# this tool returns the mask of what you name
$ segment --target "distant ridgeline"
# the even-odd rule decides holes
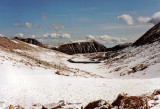
[[[160,22],[154,26],[150,29],[136,41],[132,44],[135,46],[139,46],[147,44],[150,44],[154,42],[159,41],[160,43]]]
[[[35,39],[31,38],[25,38],[19,37],[15,37],[15,39],[17,39],[21,41],[35,45],[42,47],[45,47],[45,45],[44,45],[40,42]]]
[[[101,52],[105,52],[107,49],[105,46],[99,43],[94,40],[91,40],[87,41],[77,41],[73,42],[60,45],[57,49],[58,49],[58,51],[68,54],[73,55],[71,54],[84,53],[88,53]]]
[[[82,41],[75,41],[68,43],[62,44],[58,46],[53,46],[49,47],[48,45],[43,44],[35,39],[31,38],[28,38],[16,37],[14,38],[22,41],[23,41],[27,43],[33,44],[38,46],[47,48],[55,50],[68,54],[73,55],[71,54],[85,53],[89,53],[102,52],[106,52],[113,51],[115,52],[128,47],[131,46],[141,46],[146,44],[150,44],[154,42],[159,41],[160,43],[160,22],[154,26],[150,29],[136,41],[134,43],[130,43],[120,44],[110,48],[107,48],[103,45],[94,40]]]

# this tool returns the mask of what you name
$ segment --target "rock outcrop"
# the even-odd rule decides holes
[[[88,104],[84,109],[111,109],[112,106],[106,101],[104,100],[96,100],[98,101],[94,101]]]
[[[35,39],[31,38],[25,38],[19,37],[15,37],[15,39],[17,39],[21,41],[35,45],[42,47],[45,47],[43,44]]]
[[[58,47],[58,51],[68,54],[73,55],[71,54],[86,53],[90,53],[99,52],[103,52],[107,50],[105,49],[107,49],[104,45],[100,44],[94,40],[89,40],[91,41],[78,41],[80,42],[76,41],[78,42],[73,42],[65,44],[63,44]]]
[[[113,107],[118,107],[118,109],[149,109],[148,100],[149,99],[145,96],[128,96],[125,94],[121,95],[123,94],[119,94],[117,98],[112,104]]]
[[[133,43],[133,46],[141,46],[146,44],[150,44],[156,41],[160,41],[160,22],[154,26],[150,29],[136,41]]]
[[[116,51],[121,50],[128,47],[132,45],[132,43],[123,43],[125,44],[120,44],[113,47],[107,49],[107,51]]]
[[[62,100],[61,100],[57,103],[52,103],[43,105],[39,103],[34,104],[30,107],[32,107],[32,109],[149,109],[154,108],[159,109],[160,103],[160,89],[156,89],[153,93],[149,94],[144,94],[140,96],[129,96],[125,93],[117,95],[119,96],[111,104],[105,100],[101,99],[93,101],[89,103],[88,102],[86,106],[83,105],[83,103],[72,103]],[[25,108],[19,105],[16,106],[12,105],[6,106],[8,105],[4,106],[4,109],[27,109],[29,108]]]

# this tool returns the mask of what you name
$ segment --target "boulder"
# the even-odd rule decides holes
[[[131,96],[129,97],[125,97],[121,100],[120,109],[149,109],[148,102],[148,101],[146,97],[136,96]]]
[[[112,106],[107,102],[104,100],[96,100],[98,101],[94,101],[88,104],[84,109],[96,109],[94,108],[99,109],[111,109]]]
[[[15,108],[12,104],[11,106],[10,104],[9,109],[15,109]]]
[[[119,94],[117,98],[112,104],[112,106],[117,107],[119,108],[117,109],[149,109],[148,102],[148,101],[147,97],[141,96],[127,96],[123,94],[124,95],[120,94]]]
[[[119,94],[115,101],[112,103],[112,106],[118,106],[118,108],[121,104],[121,100],[125,97],[121,94]]]

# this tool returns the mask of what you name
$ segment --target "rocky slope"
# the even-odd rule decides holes
[[[120,44],[110,48],[107,48],[106,52],[107,51],[116,51],[121,50],[128,47],[132,45],[132,43],[123,43],[125,44]]]
[[[114,47],[109,51],[102,53],[84,54],[88,57],[92,59],[104,61],[105,64],[106,62],[106,67],[109,71],[110,69],[109,73],[114,73],[121,76],[131,75],[138,77],[138,76],[142,78],[143,77],[147,74],[147,78],[150,77],[156,77],[155,75],[159,76],[159,70],[155,70],[160,68],[158,68],[158,66],[160,63],[160,39],[160,23],[159,23],[153,27],[148,31],[140,38],[136,41],[133,45],[121,50],[114,50]],[[154,68],[150,68],[154,66],[156,67]],[[152,73],[149,72],[152,71]]]
[[[101,99],[88,103],[86,106],[80,103],[70,103],[63,100],[61,100],[57,103],[44,104],[36,103],[31,106],[32,108],[33,109],[149,109],[154,108],[158,109],[158,108],[160,105],[159,101],[160,97],[160,90],[155,90],[153,93],[139,96],[127,96],[127,94],[126,93],[120,94],[117,97],[111,104],[109,103],[105,100]],[[25,108],[19,105],[13,106],[15,105],[9,105],[7,106],[4,102],[0,102],[1,106],[3,103],[3,107],[6,109],[25,109]]]
[[[154,26],[150,29],[136,41],[132,44],[135,46],[139,46],[147,44],[150,44],[156,41],[160,41],[160,22]]]
[[[105,49],[107,49],[104,45],[100,44],[94,40],[89,40],[91,41],[78,41],[80,42],[76,41],[78,42],[73,42],[65,44],[60,45],[58,48],[59,51],[64,53],[72,55],[72,54],[83,53],[90,53],[99,52],[103,52],[107,50]]]
[[[157,47],[159,43],[160,41],[160,22],[154,26],[150,29],[143,35],[137,40],[132,44],[133,43],[129,43],[117,45],[111,48],[107,48],[106,52],[104,53],[93,54],[89,56],[86,56],[92,58],[92,59],[105,60],[107,59],[110,60],[116,57],[117,56],[122,55],[127,53],[125,52],[129,52],[129,50],[124,52],[124,50],[122,49],[128,48],[132,48],[136,47],[143,46],[142,48],[138,48],[138,49],[142,49],[142,53],[144,49],[143,48],[145,45],[151,47],[152,47],[152,44],[155,46],[156,45]],[[153,44],[154,43],[158,43],[158,44]],[[150,44],[151,45],[146,45],[146,44]],[[136,52],[138,52],[137,50]]]
[[[19,37],[15,37],[15,39],[28,43],[42,47],[45,47],[45,45],[44,45],[40,42],[35,39],[31,38],[25,38]]]

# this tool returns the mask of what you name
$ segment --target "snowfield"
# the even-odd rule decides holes
[[[113,102],[119,93],[126,93],[129,95],[139,95],[152,93],[156,89],[160,89],[160,43],[154,43],[154,45],[150,45],[137,48],[128,48],[124,50],[124,53],[117,57],[116,56],[117,60],[108,64],[107,65],[106,60],[98,64],[92,63],[91,64],[73,63],[68,62],[67,60],[73,57],[79,56],[75,55],[68,55],[52,50],[50,50],[34,46],[35,50],[21,50],[17,49],[13,50],[15,52],[8,52],[0,48],[0,58],[0,107],[2,109],[11,104],[24,106],[28,109],[32,107],[36,103],[44,104],[48,104],[56,102],[63,100],[73,103],[81,103],[85,106],[90,102],[95,100],[102,99],[109,101],[109,104]],[[129,74],[126,73],[133,67],[141,63],[144,63],[148,65],[146,69],[142,70]],[[115,70],[118,66],[123,68],[117,71]],[[124,71],[125,75],[123,77],[119,74]],[[19,55],[19,53],[25,54],[25,56]],[[156,109],[160,108],[159,104]],[[122,58],[122,56],[126,57],[128,58]],[[56,74],[57,71],[61,73]],[[128,54],[127,49],[130,51]],[[80,58],[83,58],[82,54]],[[49,62],[50,64],[45,65]],[[19,43],[14,41],[12,42]]]

